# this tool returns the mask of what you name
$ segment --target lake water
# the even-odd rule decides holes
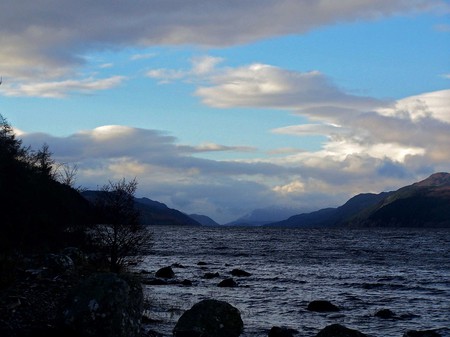
[[[419,230],[413,229],[383,230],[301,229],[173,227],[152,227],[154,242],[152,254],[147,257],[139,268],[154,273],[158,268],[180,263],[184,268],[173,268],[179,280],[190,279],[194,286],[169,285],[145,286],[145,292],[151,303],[148,313],[152,319],[160,320],[150,328],[171,337],[171,332],[181,314],[202,299],[211,298],[226,301],[240,310],[245,328],[243,337],[267,336],[271,326],[285,326],[299,330],[298,336],[314,336],[321,329],[330,324],[339,323],[372,336],[385,337],[401,337],[406,330],[442,329],[443,336],[450,336],[450,248],[450,230]],[[315,313],[306,310],[308,302],[319,299],[328,300],[342,308],[338,314]],[[230,276],[230,270],[239,268],[251,273],[250,277],[233,278],[238,282],[238,288],[221,288],[216,286],[220,281]],[[392,310],[400,319],[382,319],[374,316],[375,312],[385,308]],[[202,278],[206,272],[220,274],[220,278],[208,279]],[[197,265],[201,261],[207,265]]]

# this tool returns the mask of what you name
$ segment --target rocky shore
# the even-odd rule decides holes
[[[162,337],[163,335],[155,330],[155,322],[147,312],[143,315],[146,306],[141,284],[154,286],[165,285],[194,287],[195,280],[177,279],[173,268],[183,268],[183,265],[167,266],[153,273],[145,271],[136,272],[132,274],[116,274],[100,271],[98,260],[92,257],[88,258],[75,249],[67,249],[60,254],[49,254],[26,259],[22,267],[16,270],[16,281],[9,286],[0,291],[0,336],[5,337],[63,336],[68,337],[102,336],[115,337]],[[183,313],[173,328],[173,337],[239,337],[245,328],[239,309],[226,302],[213,299],[207,299],[199,302]],[[332,324],[322,328],[315,337],[366,337],[366,333],[338,324]],[[204,278],[212,279],[217,278],[217,287],[239,287],[239,281],[234,278],[249,277],[251,273],[238,269],[232,269],[225,278],[217,273],[205,273]],[[312,301],[308,304],[307,310],[319,313],[340,311],[340,307],[329,301],[320,299]],[[267,327],[266,337],[301,337],[299,331],[285,326]],[[444,337],[450,335],[449,329],[419,331],[413,330],[403,332],[403,337]],[[385,319],[391,322],[403,318],[386,308],[374,313],[374,319]]]

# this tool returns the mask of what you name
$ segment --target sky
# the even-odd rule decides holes
[[[219,223],[226,223],[260,208],[272,207],[289,208],[299,212],[338,206],[357,193],[394,190],[425,178],[435,172],[450,172],[450,1],[436,0],[239,0],[137,0],[133,1],[3,0],[0,4],[0,112],[14,128],[18,137],[35,150],[47,143],[57,162],[77,169],[77,185],[94,190],[111,181],[136,178],[138,182],[137,196],[159,201],[184,212],[208,215]]]

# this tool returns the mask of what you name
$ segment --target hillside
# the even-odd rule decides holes
[[[375,206],[367,209],[348,221],[345,225],[363,227],[450,227],[450,173],[436,173],[424,180],[402,188],[392,193]]]
[[[135,207],[140,211],[140,219],[143,225],[179,225],[200,226],[200,223],[190,217],[179,211],[168,207],[164,204],[144,197],[145,198],[135,198]],[[85,198],[91,202],[95,200],[100,192],[91,190],[81,193]]]
[[[335,208],[326,208],[314,212],[295,215],[285,220],[269,224],[268,226],[275,227],[302,227],[306,228],[311,227],[326,227],[337,226],[342,224],[365,209],[376,204],[385,197],[388,193],[375,194],[367,193],[365,194],[360,194],[350,199],[342,206]]]
[[[328,208],[309,213],[305,213],[293,216],[286,220],[272,223],[266,225],[273,227],[332,227],[336,226],[351,227],[450,227],[450,173],[439,172],[434,174],[422,181],[401,188],[395,191],[376,194],[360,194],[350,199],[342,206],[335,208]]]

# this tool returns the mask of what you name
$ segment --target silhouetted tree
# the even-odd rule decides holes
[[[99,215],[98,222],[94,228],[94,240],[108,255],[110,262],[110,270],[114,272],[119,272],[127,263],[129,257],[142,253],[150,246],[152,238],[152,234],[146,227],[141,224],[139,212],[135,207],[134,196],[137,186],[137,181],[134,179],[128,182],[124,179],[114,182],[110,181],[107,185],[103,186],[95,202],[96,209]]]

